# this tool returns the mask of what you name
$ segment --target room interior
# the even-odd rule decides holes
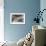
[[[37,14],[38,12],[44,10],[42,9],[46,9],[46,5],[45,7],[46,3],[46,0],[1,0],[0,3],[0,46],[46,46],[46,16],[43,15],[46,15],[46,11],[44,12],[42,16],[43,18],[43,23],[41,20],[40,18],[40,23],[36,23],[36,22],[32,20],[36,17],[37,17]],[[10,13],[25,13],[25,24],[10,24]],[[29,32],[30,32],[30,33],[29,34]],[[29,40],[29,41],[28,42],[28,40]],[[31,41],[30,42],[30,40],[31,40]]]

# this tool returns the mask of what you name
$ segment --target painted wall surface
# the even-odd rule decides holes
[[[41,0],[40,3],[40,7],[41,11],[44,9],[46,9],[46,0]],[[46,26],[46,11],[44,11],[42,16],[43,18],[43,23],[41,20],[40,25]]]
[[[5,19],[4,24],[4,28],[5,34],[4,32],[5,36],[5,40],[10,41],[18,41],[19,39],[24,37],[28,32],[32,30],[32,25],[34,17],[38,16],[34,13],[37,12],[38,12],[40,8],[40,0],[4,0],[4,21]],[[10,22],[10,13],[14,12],[12,13],[19,13],[17,12],[21,13],[25,13],[25,19],[26,23],[22,25],[23,24],[18,25],[14,24],[16,25],[11,25]]]
[[[3,3],[3,0],[0,0],[0,42],[4,41],[4,10],[3,5],[4,7]]]

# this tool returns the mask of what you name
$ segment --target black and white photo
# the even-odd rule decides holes
[[[25,24],[25,13],[10,13],[10,24]]]

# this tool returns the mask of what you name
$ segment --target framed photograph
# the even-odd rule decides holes
[[[25,24],[25,13],[10,13],[10,24]]]

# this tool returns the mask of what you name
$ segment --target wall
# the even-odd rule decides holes
[[[4,32],[5,38],[5,40],[10,41],[17,41],[21,38],[25,36],[28,32],[32,30],[32,26],[34,17],[38,16],[36,14],[34,14],[40,10],[40,0],[4,0],[4,21],[5,19],[4,24],[4,30],[5,34]],[[25,19],[26,23],[23,25],[22,24],[18,25],[14,24],[16,25],[11,25],[10,22],[10,13],[12,13],[12,12],[16,13],[21,12],[23,13],[24,11],[25,15]]]
[[[0,0],[0,42],[4,41],[4,10],[3,5],[4,7],[3,3],[3,0]]]
[[[41,11],[44,9],[46,9],[46,0],[41,0],[40,3],[40,7]],[[44,11],[42,16],[44,20],[43,19],[43,23],[41,20],[40,25],[42,25],[46,27],[46,19],[45,21],[46,17],[46,11]]]

